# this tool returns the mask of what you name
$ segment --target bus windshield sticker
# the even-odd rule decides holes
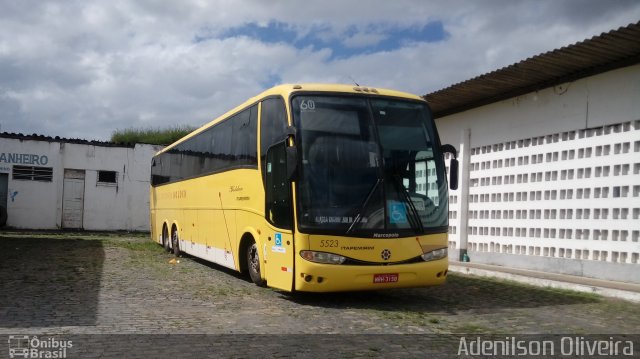
[[[351,224],[356,219],[352,216],[314,216],[315,223],[322,224]],[[367,223],[369,218],[365,217],[361,217],[359,220],[360,223]]]
[[[389,201],[388,204],[390,223],[397,224],[406,223],[408,222],[406,208],[404,204],[400,202],[394,201]]]
[[[303,100],[300,105],[300,108],[302,112],[311,112],[315,111],[315,102],[312,100]]]
[[[425,202],[422,198],[418,197],[411,197],[411,201],[412,201],[417,210],[422,212],[425,211]]]

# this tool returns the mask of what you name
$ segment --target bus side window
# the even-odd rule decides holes
[[[267,149],[276,143],[283,140],[286,136],[287,120],[285,105],[282,98],[277,98],[269,98],[262,101],[260,132],[260,150],[263,184],[265,179],[265,160]]]
[[[265,177],[266,189],[265,198],[266,196],[266,216],[270,223],[279,228],[288,229],[292,229],[292,213],[291,206],[290,183],[287,177],[286,152],[286,143],[284,141],[272,146],[268,150],[266,156],[266,173]]]

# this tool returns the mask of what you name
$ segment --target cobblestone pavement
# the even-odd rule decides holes
[[[0,334],[127,334],[388,334],[479,333],[500,335],[550,333],[582,335],[589,334],[640,334],[640,304],[569,291],[535,287],[512,282],[455,274],[450,275],[446,284],[439,287],[367,292],[324,294],[292,294],[255,286],[241,274],[186,256],[176,264],[169,263],[173,257],[143,235],[78,233],[0,232]]]

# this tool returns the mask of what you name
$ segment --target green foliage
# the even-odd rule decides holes
[[[177,125],[166,129],[154,128],[133,128],[116,130],[112,133],[111,142],[116,143],[140,143],[160,145],[168,145],[176,141],[196,129],[195,127],[183,125],[179,126]]]

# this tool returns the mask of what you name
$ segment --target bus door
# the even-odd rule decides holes
[[[294,260],[295,252],[292,229],[293,221],[291,195],[291,184],[287,175],[286,152],[286,143],[283,141],[270,147],[267,152],[265,174],[265,212],[266,218],[269,223],[269,231],[267,240],[263,242],[263,257],[266,262],[265,266],[267,283],[271,287],[289,291],[293,290]]]

